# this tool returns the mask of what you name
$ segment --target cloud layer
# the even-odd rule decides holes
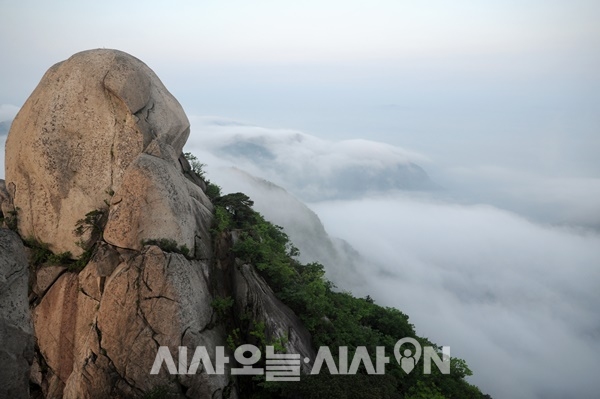
[[[595,365],[600,352],[600,267],[600,236],[597,232],[599,180],[594,178],[574,178],[545,176],[508,166],[475,166],[450,168],[436,173],[444,179],[444,190],[414,193],[397,191],[361,192],[353,199],[329,201],[327,192],[314,191],[321,200],[310,203],[329,233],[348,242],[369,262],[357,267],[349,262],[325,265],[333,279],[351,273],[354,278],[340,285],[360,296],[370,295],[382,304],[399,308],[410,316],[419,333],[442,345],[451,345],[453,355],[464,358],[475,372],[472,381],[496,398],[593,398],[600,387],[595,376]],[[209,164],[209,176],[218,183],[223,181],[227,191],[248,190],[247,184],[226,176],[218,167],[235,165],[260,177],[274,180],[295,194],[303,194],[296,182],[301,179],[318,179],[320,173],[355,162],[387,163],[394,152],[367,142],[357,146],[322,140],[296,132],[243,126],[206,119],[194,125],[188,148],[199,153],[201,160]],[[291,211],[284,202],[255,186],[257,205],[264,214],[274,220]],[[247,141],[248,137],[261,140],[258,158],[223,156],[220,148],[231,143]],[[269,166],[273,159],[285,160],[290,165],[285,175]],[[321,154],[318,165],[328,165],[322,171],[311,164],[315,154]],[[434,168],[434,163],[420,156],[425,165]],[[280,218],[279,223],[285,226],[286,218]],[[402,159],[411,159],[409,155],[402,153]]]
[[[473,381],[497,398],[556,398],[567,397],[592,398],[597,392],[596,365],[600,350],[600,289],[600,236],[561,228],[542,227],[511,213],[489,206],[465,206],[395,195],[365,200],[313,204],[329,232],[346,240],[367,257],[386,267],[386,271],[362,270],[366,283],[353,289],[360,295],[369,294],[382,304],[398,307],[408,314],[420,333],[440,344],[451,345],[453,355],[465,358],[475,372]]]
[[[285,187],[304,199],[320,200],[326,198],[343,198],[360,196],[370,192],[379,192],[394,189],[430,189],[434,187],[426,173],[417,163],[427,163],[428,159],[422,155],[399,147],[379,142],[362,139],[336,141],[326,140],[297,131],[282,129],[272,129],[242,124],[220,118],[192,118],[193,132],[188,143],[188,148],[211,152],[212,156],[222,159],[216,163],[227,162]]]

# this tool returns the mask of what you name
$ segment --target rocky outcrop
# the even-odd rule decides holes
[[[5,229],[0,229],[0,343],[0,398],[29,398],[29,370],[33,358],[34,340],[28,304],[28,264],[24,247],[19,237],[12,231]]]
[[[108,222],[104,231],[104,239],[109,243],[120,247],[138,250],[142,248],[142,241],[168,238],[189,249],[191,256],[209,258],[212,253],[208,228],[212,217],[212,205],[200,188],[185,178],[179,169],[172,163],[151,155],[141,154],[128,169],[124,176],[122,185],[112,198]]]
[[[176,359],[179,345],[189,347],[191,354],[198,345],[213,348],[225,345],[225,332],[214,321],[209,284],[209,266],[207,262],[185,259],[182,255],[165,253],[157,246],[150,246],[139,252],[119,252],[106,244],[79,274],[68,272],[61,275],[42,299],[34,311],[34,324],[42,361],[47,367],[41,387],[45,397],[83,398],[136,397],[162,386],[177,397],[216,397],[230,384],[228,375],[208,375],[204,372],[182,376],[177,380],[163,368],[158,375],[149,375],[159,347],[167,346]]]
[[[190,129],[181,107],[144,63],[124,53],[112,50],[94,50],[78,54],[50,68],[13,123],[6,146],[6,185],[0,185],[0,204],[11,217],[11,224],[31,246],[29,303],[33,320],[33,330],[27,315],[27,264],[15,233],[2,231],[0,238],[9,244],[0,253],[7,294],[14,309],[1,324],[2,341],[11,343],[1,355],[19,359],[10,370],[0,373],[0,378],[11,379],[11,397],[27,397],[27,374],[35,395],[50,398],[122,398],[163,395],[174,398],[237,398],[238,381],[228,370],[235,364],[229,349],[224,349],[231,359],[222,373],[211,374],[205,366],[190,374],[173,375],[164,364],[156,374],[151,373],[160,347],[167,347],[178,364],[179,347],[187,347],[189,360],[198,347],[204,347],[214,362],[218,347],[227,347],[230,324],[242,319],[262,324],[269,339],[284,339],[287,351],[314,358],[309,334],[297,316],[276,298],[272,290],[251,264],[242,264],[232,254],[233,238],[214,244],[210,231],[213,224],[213,206],[205,194],[206,183],[192,171],[181,151]],[[225,296],[235,301],[228,323],[212,304]],[[57,254],[69,251],[79,262]],[[33,331],[37,341],[34,352],[30,338]]]
[[[315,359],[315,352],[312,347],[310,335],[297,315],[277,298],[273,291],[252,265],[238,263],[233,270],[233,281],[235,305],[235,313],[248,315],[256,323],[263,323],[265,327],[265,334],[268,342],[281,342],[287,354],[300,354],[302,358]],[[310,372],[309,363],[302,362],[301,365],[306,373]]]
[[[215,266],[212,273],[215,295],[221,297],[231,297],[233,301],[233,317],[235,325],[249,331],[256,330],[259,325],[264,327],[264,331],[254,331],[260,334],[264,334],[265,341],[271,343],[279,343],[285,348],[285,352],[291,354],[300,354],[302,359],[309,358],[308,362],[301,362],[302,372],[306,373],[310,372],[315,355],[310,334],[298,316],[276,296],[273,290],[253,265],[243,262],[232,254],[230,249],[240,240],[238,232],[234,231],[230,233],[221,233],[217,238],[215,244]],[[244,337],[251,340],[253,337]]]
[[[92,50],[79,53],[49,69],[13,121],[6,143],[6,181],[15,185],[14,206],[19,209],[18,228],[22,237],[33,237],[50,245],[50,249],[56,253],[68,251],[77,256],[84,251],[76,244],[81,238],[73,233],[78,220],[84,219],[87,213],[104,207],[111,194],[119,189],[128,168],[154,141],[164,147],[171,147],[175,157],[179,155],[189,134],[189,122],[179,103],[167,90],[152,70],[139,60],[125,53],[114,50]]]

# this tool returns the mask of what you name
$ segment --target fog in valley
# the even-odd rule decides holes
[[[322,140],[298,131],[259,127],[211,117],[191,118],[195,127],[187,147],[205,163],[209,178],[222,186],[225,192],[244,191],[255,200],[257,209],[286,230],[306,255],[302,261],[321,260],[336,286],[360,296],[370,295],[381,305],[396,307],[409,314],[419,333],[442,345],[451,345],[453,355],[465,358],[475,372],[471,380],[496,397],[529,398],[592,397],[597,385],[593,378],[600,349],[600,289],[599,180],[593,179],[543,178],[525,171],[507,176],[500,167],[436,171],[447,183],[462,179],[455,185],[438,185],[415,166],[437,167],[427,154],[367,140],[357,141]],[[359,174],[351,193],[348,186],[348,175]],[[394,178],[394,173],[412,183],[408,188]],[[415,162],[413,176],[404,169]],[[361,176],[370,176],[374,180],[365,185]],[[328,254],[313,250],[330,246]],[[321,234],[320,221],[331,238]],[[308,210],[294,196],[307,202]]]

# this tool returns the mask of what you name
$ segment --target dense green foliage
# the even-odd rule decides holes
[[[228,313],[232,307],[234,303],[234,299],[228,296],[229,297],[218,297],[214,299],[211,303],[211,305],[217,314],[217,318],[219,321],[226,317]]]
[[[348,346],[350,360],[357,347],[365,345],[375,365],[375,347],[384,345],[386,355],[391,357],[385,375],[368,375],[362,366],[357,375],[327,375],[325,366],[319,375],[303,375],[300,382],[268,382],[256,377],[252,392],[243,394],[258,398],[296,397],[321,398],[478,398],[486,397],[475,387],[467,383],[464,378],[472,373],[462,359],[451,359],[451,374],[444,375],[433,365],[431,375],[416,372],[405,374],[393,357],[393,347],[400,338],[409,337],[417,339],[423,345],[441,349],[426,339],[416,336],[413,325],[409,323],[408,316],[397,309],[376,305],[371,298],[356,298],[349,293],[336,291],[334,285],[326,279],[323,266],[317,263],[304,265],[293,259],[298,252],[281,228],[270,223],[252,209],[253,202],[243,193],[233,193],[214,199],[216,219],[214,233],[235,232],[239,239],[232,249],[236,257],[255,266],[273,289],[278,297],[300,317],[312,335],[314,347],[329,346],[335,358],[338,346]],[[233,345],[239,336],[256,336],[257,332],[241,331],[237,328],[230,337]],[[414,370],[423,370],[423,356]]]

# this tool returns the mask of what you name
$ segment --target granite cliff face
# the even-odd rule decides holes
[[[265,334],[272,340],[284,338],[287,351],[313,358],[311,337],[299,318],[278,300],[253,265],[238,260],[230,250],[237,238],[231,232],[210,236],[214,207],[205,193],[205,183],[192,173],[181,151],[189,134],[189,123],[181,106],[145,64],[124,52],[112,50],[93,50],[80,53],[50,68],[14,120],[6,142],[6,182],[0,182],[0,206],[3,226],[15,229],[31,249],[24,249],[17,235],[5,229],[0,230],[1,296],[11,296],[11,309],[0,308],[1,341],[12,343],[0,355],[14,360],[0,374],[0,385],[10,397],[28,397],[28,378],[34,395],[49,398],[141,397],[160,388],[174,397],[237,398],[237,384],[226,368],[224,375],[209,375],[204,368],[191,375],[170,375],[164,366],[156,376],[150,374],[159,346],[168,346],[175,357],[180,346],[187,347],[190,358],[197,346],[205,346],[213,359],[216,346],[227,346],[227,334],[213,303],[220,298],[232,298],[234,318],[242,314],[265,326]]]
[[[27,299],[28,273],[27,259],[23,245],[18,235],[8,229],[0,229],[0,340],[2,344],[0,348],[0,397],[20,399],[29,397],[27,393],[30,367],[33,356],[34,344],[33,329]],[[2,188],[0,184],[0,201],[2,193]]]
[[[19,208],[19,232],[26,237],[32,236],[48,244],[53,252],[69,251],[77,257],[84,251],[76,244],[79,239],[73,232],[73,226],[89,212],[101,208],[110,195],[120,189],[128,173],[135,173],[129,167],[134,161],[139,169],[143,161],[138,159],[143,152],[157,157],[157,169],[170,164],[177,166],[177,159],[189,134],[189,123],[181,106],[146,65],[137,59],[119,51],[94,50],[79,53],[49,69],[14,120],[6,142],[6,180],[13,189],[14,206]],[[158,232],[133,226],[132,234],[142,233],[145,238],[150,234]],[[189,243],[194,240],[189,231],[179,231],[179,238]]]

